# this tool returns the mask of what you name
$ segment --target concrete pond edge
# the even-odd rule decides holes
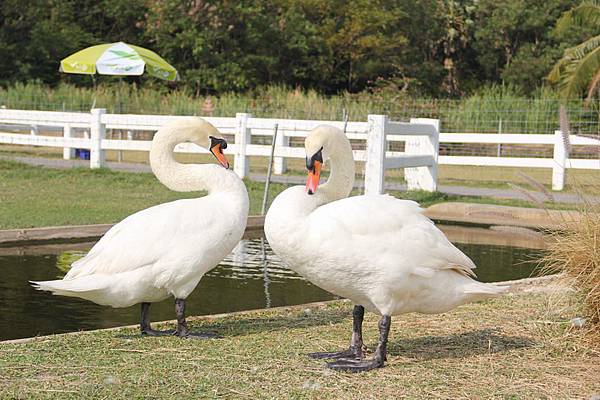
[[[81,241],[98,239],[116,224],[93,224],[91,225],[77,225],[14,229],[6,230],[0,230],[0,246],[4,247],[53,242],[68,241]],[[244,238],[248,238],[261,237],[264,221],[264,216],[249,216],[245,233]]]
[[[433,205],[424,210],[424,214],[433,220],[446,222],[493,226],[506,226],[534,230],[563,229],[567,228],[571,225],[577,225],[582,217],[581,212],[568,210],[552,210],[473,203],[453,202],[446,202]],[[0,247],[6,247],[48,242],[93,240],[99,238],[115,224],[97,224],[93,225],[62,226],[0,230]],[[248,220],[244,238],[249,239],[261,237],[263,233],[264,216],[248,216]]]

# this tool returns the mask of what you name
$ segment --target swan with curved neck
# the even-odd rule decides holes
[[[423,213],[417,203],[384,195],[369,195],[349,197],[354,181],[354,163],[350,143],[341,130],[330,126],[319,126],[310,133],[305,142],[308,176],[306,187],[296,186],[285,190],[273,201],[265,220],[265,234],[273,250],[295,271],[316,285],[336,295],[348,298],[355,304],[353,312],[353,331],[349,349],[338,352],[314,353],[312,357],[338,359],[327,364],[334,369],[361,371],[382,367],[386,358],[386,348],[392,316],[410,312],[443,313],[457,306],[501,293],[506,289],[472,280],[475,264],[448,240]],[[380,338],[374,357],[365,360],[363,352],[362,323],[365,309],[380,315]],[[328,182],[319,187],[321,166],[328,159],[332,165]]]
[[[103,305],[115,307],[127,307],[138,303],[142,303],[141,332],[146,335],[172,334],[154,330],[150,326],[149,305],[173,295],[178,325],[174,334],[183,338],[205,336],[192,334],[189,330],[185,318],[185,300],[197,285],[204,274],[213,268],[232,250],[242,237],[246,226],[249,203],[245,184],[232,172],[222,151],[226,146],[217,129],[201,118],[185,117],[164,126],[154,135],[150,153],[150,161],[153,172],[162,184],[176,191],[208,191],[207,195],[199,198],[179,200],[154,206],[132,214],[111,228],[94,246],[85,257],[75,262],[62,280],[31,282],[36,289],[50,291],[54,294],[81,298]],[[216,157],[220,164],[181,164],[174,160],[173,151],[176,144],[190,142],[206,148]]]

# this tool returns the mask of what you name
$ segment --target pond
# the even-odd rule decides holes
[[[139,305],[123,309],[114,309],[74,298],[53,296],[46,292],[35,291],[28,284],[28,280],[47,280],[59,278],[64,274],[57,266],[70,249],[88,250],[94,243],[55,246],[45,254],[24,251],[25,255],[9,255],[5,248],[0,257],[0,340],[4,340],[56,333],[103,328],[139,323]],[[216,268],[206,275],[189,298],[186,306],[188,315],[201,315],[297,304],[334,299],[332,295],[311,284],[284,266],[266,244],[264,261],[260,239],[242,241],[233,253]],[[486,282],[516,279],[530,276],[535,268],[535,260],[540,250],[487,245],[457,244],[478,266],[477,273],[480,280]],[[153,321],[174,319],[173,299],[168,299],[151,307],[151,316]]]

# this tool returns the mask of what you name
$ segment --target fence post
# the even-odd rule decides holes
[[[565,177],[565,169],[567,154],[561,130],[555,130],[555,137],[553,153],[553,161],[554,161],[552,169],[552,190],[560,191],[564,189]]]
[[[105,125],[101,122],[102,115],[106,113],[106,109],[101,109],[95,108],[91,110],[90,140],[90,168],[99,168],[103,166],[105,162],[105,154],[101,147],[101,143],[105,136]]]
[[[63,159],[68,160],[69,160],[75,157],[75,149],[70,147],[64,147],[63,150]],[[72,129],[71,124],[67,123],[66,122],[63,128],[63,138],[68,139],[72,137],[73,130]]]
[[[440,122],[438,119],[418,118],[411,118],[409,123],[420,124],[426,124],[434,127],[434,133],[431,135],[410,136],[405,143],[405,153],[412,155],[430,155],[434,158],[432,166],[409,168],[405,168],[404,173],[408,190],[423,190],[433,192],[437,190],[437,186],[439,143],[439,134]]]
[[[366,147],[365,176],[365,194],[382,194],[384,189],[385,173],[386,139],[386,127],[388,117],[385,115],[368,115],[368,129]]]
[[[282,157],[274,157],[273,170],[274,174],[281,175],[287,171],[287,163],[286,158]],[[284,131],[280,131],[276,138],[276,147],[278,148],[285,147],[289,146],[289,137],[284,134]]]
[[[249,172],[249,161],[246,155],[246,148],[251,142],[251,133],[248,127],[248,119],[252,118],[251,114],[245,113],[236,113],[237,127],[235,135],[236,150],[234,160],[234,172],[241,178],[247,177]]]

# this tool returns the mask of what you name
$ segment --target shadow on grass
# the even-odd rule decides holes
[[[293,329],[334,324],[345,322],[351,317],[351,310],[344,306],[334,308],[311,309],[311,313],[307,314],[300,310],[295,310],[283,315],[275,315],[267,311],[270,315],[255,317],[245,315],[237,317],[225,318],[212,321],[200,320],[187,321],[191,331],[205,333],[214,333],[223,338],[246,335],[284,329]],[[141,334],[137,333],[131,334],[118,333],[115,337],[129,339],[142,338]],[[164,329],[171,324],[153,324],[153,329]]]
[[[532,339],[521,336],[510,336],[499,333],[497,329],[481,329],[468,332],[460,333],[444,336],[429,336],[405,339],[399,338],[391,342],[388,347],[390,355],[408,357],[421,360],[425,360],[451,358],[459,358],[503,352],[515,349],[532,347],[535,343]],[[376,348],[374,345],[369,348]]]

